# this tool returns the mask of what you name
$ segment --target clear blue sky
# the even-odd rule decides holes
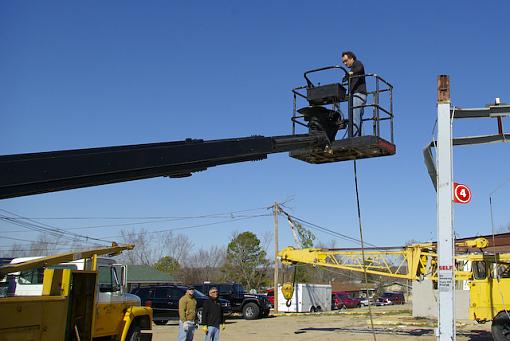
[[[393,157],[359,161],[361,199],[366,241],[381,245],[400,245],[409,240],[429,240],[436,235],[435,195],[422,160],[422,148],[431,138],[435,118],[436,75],[450,74],[454,105],[468,107],[482,106],[498,97],[510,103],[508,1],[478,3],[433,1],[421,3],[402,1],[398,2],[280,1],[276,2],[174,1],[1,1],[0,12],[0,154],[6,154],[179,140],[189,137],[211,139],[255,135],[277,135],[290,133],[291,88],[302,83],[302,72],[310,68],[339,63],[340,50],[354,50],[369,72],[377,72],[395,85],[396,140],[399,153]],[[260,162],[217,167],[185,179],[160,178],[0,201],[0,207],[28,217],[106,217],[190,216],[263,207],[291,198],[293,214],[351,236],[358,236],[351,162],[312,166],[280,154]],[[455,149],[455,179],[471,186],[474,196],[471,204],[456,208],[456,232],[461,236],[490,233],[488,194],[508,177],[510,146],[502,144]],[[251,230],[259,234],[272,230],[271,216],[188,230],[197,246],[225,245],[233,231]],[[510,184],[494,197],[496,226],[500,227],[510,222]],[[456,125],[455,134],[482,134],[495,129],[496,123],[463,122]],[[44,220],[61,228],[129,222],[133,219],[118,221],[100,220]],[[215,221],[199,220],[140,225],[152,231]],[[96,237],[117,235],[119,226],[82,231]],[[287,225],[281,220],[281,247],[293,243]],[[30,239],[36,237],[29,233],[10,233],[2,235]],[[20,228],[2,223],[0,229],[8,232]],[[331,237],[318,234],[326,243]],[[11,241],[1,240],[0,245],[8,245]]]

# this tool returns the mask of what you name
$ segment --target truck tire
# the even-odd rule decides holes
[[[316,309],[317,312],[321,312],[322,310],[321,306],[317,306]]]
[[[247,320],[253,320],[259,317],[260,310],[257,304],[250,302],[251,303],[247,303],[243,308],[243,317]]]
[[[166,325],[168,321],[166,320],[154,320],[153,322],[157,325]]]
[[[197,322],[200,326],[202,324],[203,308],[199,308],[196,313]]]
[[[140,341],[141,339],[141,329],[139,325],[133,324],[129,329],[127,334],[126,341]]]
[[[510,340],[510,320],[507,313],[503,311],[499,313],[493,318],[492,323],[491,330],[494,341],[503,341]]]

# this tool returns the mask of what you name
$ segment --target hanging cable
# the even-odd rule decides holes
[[[360,206],[358,185],[357,170],[356,159],[353,160],[354,172],[355,187],[356,197],[357,211],[358,217],[361,248],[363,266],[364,278],[365,282],[367,299],[369,312],[370,321],[372,333],[374,341],[376,341],[376,335],[374,327],[372,312],[370,301],[368,285],[368,277],[366,267],[364,245],[363,232]]]

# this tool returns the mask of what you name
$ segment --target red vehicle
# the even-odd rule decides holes
[[[344,292],[333,292],[332,295],[332,309],[339,309],[352,308],[361,307],[361,299],[357,298],[350,297],[348,293]]]
[[[267,297],[269,301],[270,302],[272,307],[274,308],[274,289],[272,288],[266,290],[267,294]]]

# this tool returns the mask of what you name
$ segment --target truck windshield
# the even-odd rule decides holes
[[[98,266],[98,276],[99,288],[101,292],[114,292],[120,290],[120,285],[116,269],[115,267],[105,266]]]
[[[245,291],[242,285],[240,284],[235,284],[234,287],[234,292],[239,293],[244,293]]]
[[[196,290],[194,290],[194,296],[197,297],[203,298],[207,298],[207,296],[200,291]]]

